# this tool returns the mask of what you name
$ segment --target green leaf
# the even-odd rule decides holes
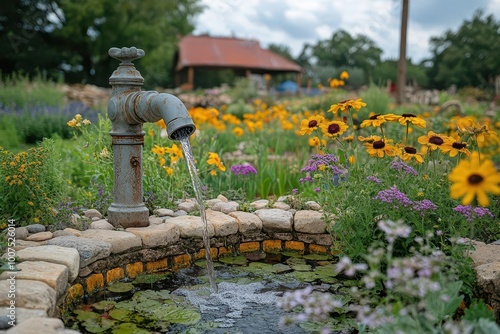
[[[150,334],[150,331],[145,330],[140,328],[136,325],[132,323],[122,323],[116,327],[112,330],[112,334]]]
[[[134,288],[134,285],[132,283],[128,283],[119,282],[109,285],[107,288],[108,291],[118,293],[122,293],[130,291]]]

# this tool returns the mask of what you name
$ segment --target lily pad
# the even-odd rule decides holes
[[[319,278],[318,277],[315,273],[308,271],[295,271],[292,273],[296,278],[298,280],[304,282],[312,282]]]
[[[292,270],[292,268],[288,265],[283,264],[281,263],[277,263],[279,264],[274,264],[272,267],[274,272],[280,274],[278,273],[282,273],[287,272]]]
[[[94,312],[82,310],[75,310],[74,313],[77,314],[77,320],[82,322],[87,320],[90,319],[95,319],[100,318],[100,314]]]
[[[131,323],[122,323],[116,327],[112,330],[112,334],[150,334],[150,331],[137,327],[135,324]]]
[[[335,265],[331,264],[332,265],[320,266],[315,268],[314,272],[322,279],[325,277],[336,277],[338,274],[335,269]]]
[[[91,305],[95,308],[94,309],[107,311],[112,309],[116,305],[116,301],[108,300],[102,300],[104,301],[97,302]]]
[[[280,253],[286,257],[295,258],[303,258],[304,255],[298,252],[290,251],[284,251]]]
[[[326,261],[332,258],[331,256],[323,254],[307,254],[309,255],[304,255],[303,258],[307,260],[316,261]]]
[[[234,265],[238,265],[243,266],[247,264],[248,262],[245,256],[239,255],[241,256],[227,256],[219,257],[219,261],[222,263]]]
[[[151,312],[151,317],[155,320],[167,321],[172,323],[183,324],[188,325],[195,324],[201,320],[201,314],[197,311],[193,309],[188,309],[174,306],[170,305],[162,305]]]
[[[137,276],[133,282],[135,284],[152,284],[163,279],[172,274],[171,272],[166,272],[164,273],[146,274]]]
[[[84,323],[83,321],[83,325],[88,332],[93,333],[102,333],[113,327],[117,323],[113,320],[100,317],[98,318],[93,318],[87,319]]]
[[[134,287],[135,286],[131,283],[118,282],[112,284],[107,287],[108,291],[118,293],[122,293],[127,292],[133,289]]]

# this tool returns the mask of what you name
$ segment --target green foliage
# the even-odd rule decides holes
[[[454,84],[458,87],[471,86],[477,86],[488,87],[492,73],[498,73],[500,69],[500,61],[496,55],[498,54],[498,47],[493,47],[498,45],[500,40],[500,23],[496,21],[493,15],[484,16],[482,11],[476,11],[471,20],[465,20],[457,31],[448,31],[441,36],[431,38],[432,65],[428,72],[431,83],[434,87],[444,89]]]
[[[40,74],[37,74],[31,79],[22,72],[18,72],[5,76],[0,82],[0,106],[11,108],[21,108],[39,106],[61,107],[65,101],[65,94],[61,89],[60,84],[48,80]]]
[[[381,62],[374,70],[372,79],[374,83],[384,86],[387,82],[387,80],[391,80],[394,85],[397,81],[397,74],[398,60],[387,59]],[[427,77],[426,69],[421,63],[420,65],[412,63],[410,58],[406,63],[406,80],[415,82],[419,87],[427,87],[429,81]]]
[[[228,91],[228,95],[232,98],[233,101],[243,100],[244,101],[248,101],[253,98],[257,97],[257,90],[254,83],[250,79],[243,77],[239,77],[234,80],[233,87]]]
[[[50,140],[45,140],[35,148],[15,154],[0,147],[0,163],[2,167],[0,171],[0,188],[2,195],[0,199],[0,217],[15,219],[20,226],[28,225],[34,223],[41,223],[47,225],[52,224],[57,213],[56,209],[64,194],[64,189],[60,169],[60,156],[54,148],[54,143]]]
[[[360,120],[368,118],[368,114],[371,112],[375,114],[387,114],[389,105],[394,100],[386,91],[384,87],[381,87],[374,84],[371,84],[366,91],[361,92],[360,96],[367,105],[366,107],[361,110],[361,114],[359,113],[357,114]]]
[[[145,50],[149,55],[138,63],[138,67],[150,87],[174,85],[170,71],[179,36],[186,35],[194,31],[193,18],[203,10],[198,0],[162,1],[163,2],[135,0],[120,2],[109,0],[81,0],[31,1],[4,3],[0,7],[4,16],[2,24],[5,28],[0,30],[0,44],[5,51],[0,60],[2,71],[7,74],[24,69],[29,75],[33,75],[37,69],[44,70],[54,77],[62,70],[67,82],[87,82],[107,87],[110,73],[116,68],[117,62],[106,55],[110,47],[136,46]],[[50,22],[51,17],[59,18]]]

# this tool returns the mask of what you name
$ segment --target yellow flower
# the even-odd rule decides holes
[[[39,221],[39,218],[35,218],[37,217],[33,218],[33,222],[36,223],[40,222]]]
[[[164,155],[166,153],[166,149],[163,147],[157,146],[159,145],[154,145],[154,147],[150,150],[154,153],[158,155]]]
[[[217,172],[215,169],[210,171],[210,175],[215,176],[217,176]]]
[[[361,136],[358,136],[358,140],[365,143],[373,143],[375,141],[380,141],[382,139],[381,137],[376,135],[372,135],[372,136],[365,137]]]
[[[396,154],[395,149],[395,147],[381,140],[378,140],[371,143],[366,143],[362,144],[366,147],[367,153],[371,156],[376,156],[380,158],[384,158],[384,155],[390,156],[394,156]]]
[[[101,152],[100,151],[100,155],[102,158],[106,158],[110,157],[110,153],[106,147],[105,146]]]
[[[164,166],[163,167],[168,175],[170,176],[174,174],[174,169],[172,167]]]
[[[153,129],[149,129],[151,130],[148,130],[148,134],[151,138],[152,137],[156,134],[155,133]]]
[[[452,138],[450,136],[440,148],[443,153],[448,153],[450,157],[455,157],[459,153],[463,153],[467,155],[468,156],[470,156],[470,152],[467,148],[467,143],[459,141],[456,141]]]
[[[328,121],[330,122],[325,122],[320,125],[322,131],[325,136],[329,137],[334,138],[341,135],[342,134],[348,129],[348,125],[346,124],[342,121]]]
[[[347,71],[342,71],[340,75],[340,79],[345,80],[349,79],[349,75]]]
[[[351,155],[352,156],[349,156],[348,160],[351,165],[353,165],[356,161],[356,160],[355,156]]]
[[[92,124],[91,123],[91,121],[87,119],[85,119],[84,121],[83,119],[83,124],[86,125]]]
[[[164,129],[166,129],[166,125],[163,119],[155,123],[157,125],[161,128]]]
[[[401,157],[404,161],[408,162],[412,160],[412,159],[416,161],[419,164],[423,163],[423,159],[422,154],[417,152],[417,150],[413,147],[409,146],[405,146],[402,151],[401,153]]]
[[[322,140],[319,139],[319,137],[315,136],[308,138],[308,142],[309,146],[313,147],[317,147],[322,146],[320,145],[326,146],[326,141],[324,139]]]
[[[68,126],[73,127],[77,126],[77,121],[74,119],[73,119],[67,122],[67,124]]]
[[[360,108],[366,106],[366,103],[363,102],[361,98],[357,98],[359,99],[353,100],[351,99],[339,102],[339,103],[331,105],[331,106],[328,111],[329,112],[337,113],[339,110],[343,112],[348,112],[350,108],[352,108],[359,112]]]
[[[425,128],[426,126],[426,121],[423,119],[413,114],[407,113],[409,114],[404,113],[406,114],[402,114],[400,118],[398,120],[401,125],[407,126],[408,123],[410,123],[416,126],[421,128]]]
[[[222,171],[226,171],[226,168],[222,163],[218,154],[214,152],[209,152],[209,158],[206,162],[210,165],[214,165]]]
[[[300,135],[308,135],[317,130],[324,121],[324,117],[320,115],[314,115],[312,116],[311,116],[307,119],[301,121],[301,124]]]
[[[240,137],[244,134],[244,130],[240,127],[235,127],[232,132],[237,136]]]
[[[166,162],[166,159],[160,156],[159,161],[160,166],[164,166]]]
[[[82,121],[82,117],[81,114],[76,114],[75,117],[76,122],[81,122]]]
[[[369,126],[378,127],[382,125],[382,124],[386,122],[386,119],[380,114],[374,114],[367,119],[363,121],[360,125],[361,129],[362,128]]]
[[[32,206],[34,205],[34,203],[30,201],[26,203],[29,205]]]
[[[175,144],[173,144],[171,148],[167,147],[165,148],[165,152],[170,154],[171,161],[174,163],[178,161],[181,158],[183,158],[183,153],[180,147],[179,147]]]
[[[457,166],[450,172],[448,179],[453,183],[450,188],[450,196],[455,199],[462,197],[462,205],[469,205],[476,197],[479,204],[484,207],[489,205],[488,193],[496,195],[500,195],[500,174],[495,167],[491,160],[486,160],[481,163],[477,152],[473,152],[469,159],[461,160]]]
[[[418,139],[418,142],[423,145],[427,145],[430,150],[435,150],[440,147],[444,144],[448,137],[444,135],[434,133],[433,131],[429,131],[427,135],[420,136]]]

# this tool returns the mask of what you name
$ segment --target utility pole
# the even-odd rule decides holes
[[[405,102],[405,94],[406,72],[406,54],[407,34],[408,12],[409,0],[402,0],[401,28],[400,33],[400,49],[398,65],[398,71],[396,89],[396,104],[400,105]]]

